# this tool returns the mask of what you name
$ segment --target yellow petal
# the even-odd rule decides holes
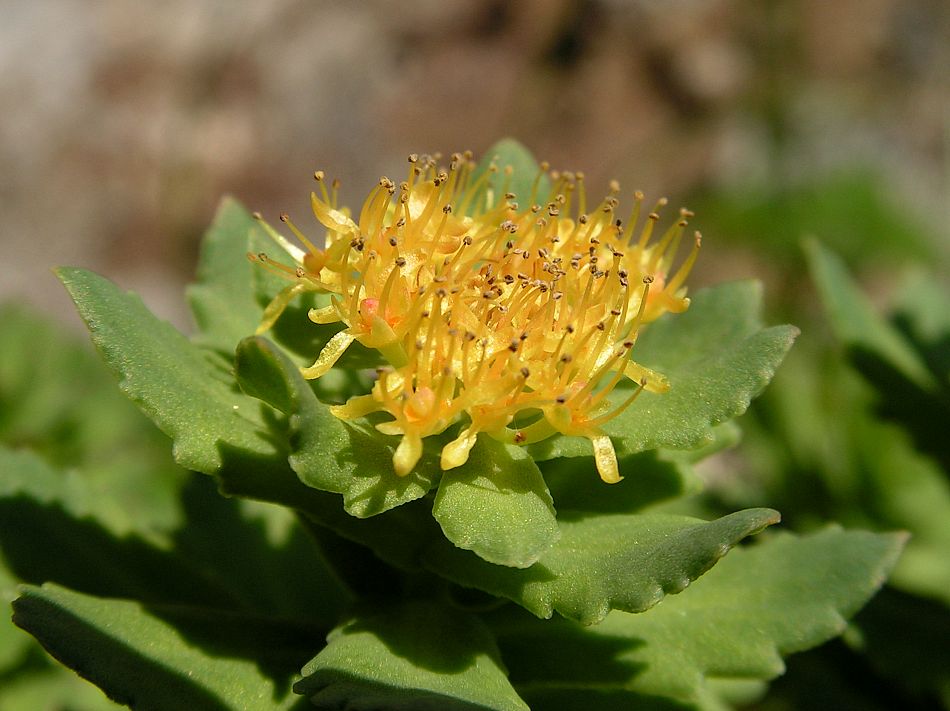
[[[383,434],[395,436],[396,435],[403,435],[405,431],[402,425],[397,421],[392,421],[382,422],[375,425],[375,429]]]
[[[409,432],[404,435],[393,456],[393,465],[398,476],[405,476],[412,471],[422,454],[423,449],[421,437],[414,433]]]
[[[384,409],[375,399],[372,395],[363,395],[350,398],[345,404],[341,405],[331,406],[329,409],[332,414],[340,419],[347,420],[355,419],[376,411]]]
[[[342,212],[332,207],[318,198],[316,193],[311,193],[311,204],[314,214],[318,221],[330,230],[346,234],[359,235],[359,229],[354,221]]]
[[[664,393],[670,390],[670,384],[666,376],[658,372],[645,367],[631,360],[627,360],[624,364],[624,374],[636,383],[640,383],[645,381],[644,388],[646,391],[656,393]]]
[[[271,301],[265,309],[262,316],[262,320],[256,331],[256,335],[261,335],[270,329],[289,304],[297,295],[302,293],[308,289],[304,283],[295,283],[281,290]]]
[[[308,317],[313,323],[320,324],[327,324],[341,321],[340,315],[336,306],[332,304],[319,308],[313,308],[308,311]]]
[[[607,483],[618,483],[622,478],[619,473],[619,469],[615,451],[609,436],[602,434],[598,435],[590,436],[594,451],[594,456],[597,469],[602,480]]]
[[[337,333],[327,342],[316,361],[312,366],[301,369],[301,374],[308,379],[314,379],[320,377],[330,370],[346,349],[355,339],[349,332],[344,330]]]
[[[475,444],[477,439],[477,432],[470,427],[462,431],[458,438],[447,444],[442,449],[440,465],[443,470],[451,469],[462,465],[467,461],[470,451]]]

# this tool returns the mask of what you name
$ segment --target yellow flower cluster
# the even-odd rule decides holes
[[[693,249],[674,272],[671,266],[690,213],[682,209],[678,220],[654,240],[660,202],[640,220],[644,196],[636,192],[632,212],[625,222],[617,217],[619,185],[594,207],[588,207],[583,173],[550,172],[551,190],[543,196],[539,191],[549,167],[543,163],[529,195],[517,196],[508,191],[512,169],[477,172],[470,153],[452,155],[448,166],[440,168],[438,157],[411,155],[407,181],[397,184],[384,176],[365,200],[357,220],[337,205],[337,182],[328,191],[322,171],[315,174],[321,192],[311,194],[314,215],[327,230],[325,249],[317,248],[284,214],[280,217],[306,249],[296,246],[264,222],[264,228],[296,263],[289,267],[261,253],[249,257],[293,281],[267,308],[259,332],[267,331],[294,296],[309,290],[330,292],[331,305],[310,311],[310,320],[320,324],[342,322],[346,327],[330,339],[313,365],[301,371],[309,379],[326,373],[354,340],[379,352],[388,364],[380,369],[372,391],[331,409],[336,416],[347,420],[382,411],[393,418],[376,426],[383,433],[402,436],[392,461],[399,476],[411,472],[422,454],[422,440],[461,422],[460,434],[441,450],[441,468],[450,469],[465,464],[479,432],[513,444],[534,443],[557,433],[590,439],[599,473],[606,483],[620,480],[614,447],[601,426],[631,405],[643,389],[661,393],[670,387],[664,377],[635,363],[629,356],[641,326],[665,312],[682,312],[689,304],[683,284],[699,251],[700,237],[696,232]],[[635,383],[626,399],[614,404],[607,397],[624,378]]]

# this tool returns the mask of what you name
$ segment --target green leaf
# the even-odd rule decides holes
[[[690,308],[684,314],[668,314],[646,327],[633,350],[634,360],[664,374],[671,382],[671,390],[662,394],[645,392],[627,409],[604,426],[619,454],[631,454],[656,448],[693,449],[715,443],[717,426],[745,412],[750,402],[768,384],[799,331],[790,325],[763,329],[760,322],[761,290],[757,282],[735,282],[700,291],[693,298]],[[537,459],[589,454],[591,449],[585,440],[559,437],[544,441],[530,448]],[[630,396],[628,387],[618,387],[610,397],[615,406]]]
[[[159,711],[179,711],[184,708],[196,711],[277,711],[301,706],[289,688],[298,668],[321,644],[318,633],[284,623],[199,609],[147,607],[135,602],[86,596],[51,584],[40,588],[27,586],[14,605],[14,622],[34,635],[55,658],[104,690],[114,700],[137,709]]]
[[[97,494],[28,453],[13,453],[0,448],[0,546],[10,569],[23,583],[55,582],[85,593],[160,603],[201,605],[215,608],[243,610],[317,622],[331,627],[350,598],[328,569],[312,540],[287,510],[223,498],[205,477],[193,477],[183,491],[185,523],[166,540],[147,540],[134,535],[115,536],[90,515],[88,502]]]
[[[615,484],[607,485],[599,477],[592,457],[563,457],[542,462],[541,469],[554,501],[561,502],[559,514],[561,521],[591,515],[614,514],[631,514],[657,503],[698,492],[701,484],[689,466],[671,457],[669,452],[654,450],[620,458],[617,463],[623,480]]]
[[[795,180],[777,179],[743,183],[689,200],[690,205],[703,219],[704,231],[715,236],[717,244],[735,245],[742,249],[755,252],[785,274],[796,275],[801,267],[801,253],[797,246],[803,235],[819,235],[852,263],[871,263],[889,269],[912,261],[931,260],[936,256],[937,241],[933,239],[933,229],[917,218],[916,211],[909,209],[893,188],[893,179],[885,173],[856,168],[834,171],[806,171]],[[719,256],[728,259],[728,252]]]
[[[936,698],[942,699],[945,707],[950,705],[950,650],[946,642],[950,637],[950,609],[947,605],[902,593],[886,586],[855,618],[853,634],[846,635],[846,641],[869,659],[873,667],[886,678],[917,695],[931,694]]]
[[[221,201],[212,225],[203,238],[197,273],[197,282],[188,288],[188,297],[192,312],[200,333],[195,340],[229,355],[241,339],[255,332],[261,318],[262,309],[256,299],[252,286],[254,266],[247,258],[252,239],[264,240],[256,221],[234,198],[227,197]]]
[[[788,534],[773,535],[759,545],[738,549],[694,585],[688,594],[673,598],[639,616],[614,611],[597,627],[584,629],[565,621],[543,624],[522,614],[517,622],[510,613],[500,613],[493,625],[516,688],[621,688],[711,708],[723,708],[710,687],[710,680],[769,680],[784,672],[782,656],[814,647],[844,631],[847,621],[880,587],[899,554],[906,535],[848,532],[833,528],[800,539]]]
[[[489,178],[489,184],[492,188],[496,199],[500,199],[506,191],[515,194],[518,204],[528,208],[532,193],[532,186],[541,170],[534,157],[527,148],[515,139],[506,138],[499,141],[486,151],[472,175],[471,184],[479,180],[489,169],[492,164],[497,167],[498,172]],[[552,187],[548,177],[545,173],[541,177],[534,202],[542,202],[548,195]],[[510,168],[512,172],[510,177],[506,177],[505,172]]]
[[[342,494],[345,511],[360,518],[373,517],[426,495],[442,474],[438,461],[440,442],[427,442],[425,454],[416,469],[404,478],[396,475],[392,463],[395,438],[382,435],[364,423],[351,424],[340,421],[320,402],[292,362],[282,352],[263,338],[244,339],[238,348],[236,366],[238,380],[247,393],[261,399],[290,416],[292,451],[289,460],[303,483],[320,490]],[[523,567],[532,564],[557,536],[553,507],[544,482],[532,461],[521,450],[479,441],[467,463],[444,478],[433,510],[447,537],[461,547],[471,549],[492,562]]]
[[[918,356],[900,334],[876,314],[870,304],[852,280],[842,261],[816,241],[810,240],[805,245],[812,276],[818,287],[836,333],[848,345],[859,346],[879,355],[912,382],[923,388],[930,388],[933,384],[932,377]]]
[[[185,473],[173,464],[168,441],[116,388],[113,378],[87,345],[48,318],[14,305],[0,306],[0,321],[5,329],[0,344],[0,442],[15,449],[28,448],[54,467],[64,469],[69,482],[90,491],[84,499],[86,511],[116,533],[165,531],[178,524],[177,492]]]
[[[722,558],[738,541],[778,521],[778,513],[768,509],[749,509],[709,522],[682,516],[655,514],[594,516],[560,521],[561,539],[529,569],[506,568],[489,564],[458,548],[434,545],[425,558],[426,565],[441,576],[466,587],[474,587],[514,601],[539,617],[548,618],[555,612],[588,625],[602,620],[611,609],[639,612],[649,609],[666,595],[680,592]]]
[[[527,707],[508,682],[492,636],[477,617],[426,599],[382,604],[357,614],[330,634],[327,645],[303,670],[304,678],[295,685],[296,692],[309,696],[317,708],[442,710],[473,711],[484,709],[503,711],[526,711]]]
[[[443,474],[433,507],[433,514],[448,539],[460,548],[471,550],[490,563],[521,568],[529,567],[558,540],[559,532],[552,500],[540,471],[523,449],[480,437],[463,466]]]
[[[121,292],[114,284],[95,274],[80,269],[60,268],[57,272],[76,304],[91,333],[92,339],[106,363],[120,377],[120,387],[174,442],[175,459],[181,466],[206,473],[215,473],[222,465],[221,448],[225,447],[251,454],[273,454],[274,450],[259,403],[239,392],[222,365],[205,352],[190,343],[172,327],[151,314],[138,297]]]
[[[244,501],[222,497],[210,480],[204,477],[193,477],[182,494],[186,522],[173,536],[173,555],[196,569],[226,590],[238,609],[288,619],[303,620],[329,628],[337,622],[343,610],[352,603],[352,595],[341,584],[319,547],[293,511],[286,508],[252,501]]]
[[[646,695],[624,689],[578,688],[568,688],[527,685],[518,689],[520,695],[526,700],[533,711],[589,711],[593,709],[629,709],[639,711],[695,711],[697,707],[691,704],[685,704],[663,697]]]
[[[238,381],[248,394],[261,399],[290,416],[290,434],[292,449],[289,461],[303,483],[316,489],[342,494],[344,507],[349,514],[362,518],[373,516],[424,496],[434,485],[441,472],[433,443],[427,443],[427,452],[414,470],[404,477],[397,476],[391,460],[398,440],[380,433],[364,423],[349,424],[337,418],[319,401],[294,364],[278,349],[263,338],[252,337],[242,341],[238,348],[236,366]]]
[[[847,346],[849,358],[856,368],[880,395],[880,413],[904,426],[911,433],[919,447],[937,460],[945,470],[950,471],[950,447],[947,443],[945,422],[950,418],[950,373],[947,369],[946,341],[950,338],[950,331],[934,337],[932,331],[939,328],[939,317],[912,317],[908,323],[907,302],[902,320],[908,331],[904,333],[876,315],[870,304],[850,277],[841,261],[815,241],[806,245],[813,275],[837,336]],[[918,289],[933,307],[941,295]],[[913,334],[914,327],[928,329],[932,333],[921,340]],[[944,296],[939,312],[950,309],[950,300]]]
[[[687,312],[661,320],[647,328],[634,350],[634,357],[667,375],[673,387],[665,394],[642,393],[641,399],[604,428],[616,439],[620,451],[635,452],[654,448],[691,449],[715,441],[714,427],[743,413],[751,401],[769,382],[791,346],[798,330],[790,325],[764,329],[760,327],[761,289],[756,282],[737,282],[698,292]]]
[[[127,707],[117,705],[108,699],[98,688],[73,674],[70,670],[58,666],[33,670],[25,670],[18,673],[13,678],[4,680],[0,687],[0,707],[5,711],[119,711]],[[20,630],[16,630],[18,634],[29,640],[28,636]]]
[[[95,594],[136,597],[147,600],[159,600],[199,604],[227,604],[229,597],[226,590],[206,578],[201,571],[136,536],[117,538],[92,518],[83,516],[88,510],[89,493],[30,453],[16,453],[0,448],[0,543],[7,566],[19,580],[36,583],[52,580]]]
[[[30,642],[29,638],[13,626],[6,614],[0,620],[0,679],[8,669],[17,665],[26,653]],[[4,607],[16,597],[15,587],[17,582],[5,564],[1,555],[0,557],[0,606]]]

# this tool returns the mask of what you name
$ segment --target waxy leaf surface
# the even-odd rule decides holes
[[[132,601],[94,597],[52,585],[26,588],[14,605],[14,622],[34,635],[53,656],[104,690],[112,699],[137,709],[153,711],[278,711],[307,708],[306,702],[292,693],[290,686],[300,666],[322,643],[319,633],[277,621],[227,614],[216,611],[157,606],[147,607]]]
[[[508,682],[493,637],[477,617],[431,600],[414,600],[377,605],[358,612],[329,635],[327,645],[303,670],[304,678],[295,685],[296,691],[309,697],[318,708],[363,710],[380,709],[474,711],[491,709],[497,711],[527,711],[527,707]]]
[[[500,611],[495,625],[503,655],[509,664],[514,685],[537,693],[572,690],[581,697],[586,689],[629,690],[639,694],[665,696],[676,702],[707,709],[723,708],[709,683],[718,680],[771,680],[784,671],[783,656],[815,646],[843,632],[848,619],[879,589],[898,556],[906,536],[830,529],[802,538],[780,533],[761,543],[734,551],[684,595],[670,598],[642,615],[613,612],[598,626],[585,629],[565,621],[542,623],[521,614],[519,623],[508,611]]]

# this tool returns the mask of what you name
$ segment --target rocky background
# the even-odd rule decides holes
[[[273,217],[285,209],[306,225],[312,172],[319,167],[342,180],[346,202],[357,205],[379,174],[402,175],[407,153],[472,149],[479,154],[500,136],[513,135],[555,166],[583,170],[597,193],[614,177],[625,187],[704,206],[695,223],[707,235],[699,284],[741,274],[771,278],[770,260],[790,258],[800,231],[829,232],[846,254],[881,253],[881,274],[901,258],[901,250],[863,241],[862,217],[882,227],[861,201],[890,205],[898,232],[906,219],[924,237],[915,254],[945,259],[950,249],[950,4],[943,0],[671,0],[368,1],[336,0],[167,0],[157,4],[128,0],[0,0],[0,205],[1,213],[0,299],[24,299],[78,327],[78,320],[48,268],[62,263],[90,267],[143,294],[152,309],[188,329],[180,290],[193,273],[198,241],[224,192]],[[748,196],[766,207],[789,194],[804,217],[791,228],[783,214],[719,219]],[[845,190],[838,203],[815,210],[841,175],[859,175],[855,195]],[[757,240],[774,248],[756,251]]]

